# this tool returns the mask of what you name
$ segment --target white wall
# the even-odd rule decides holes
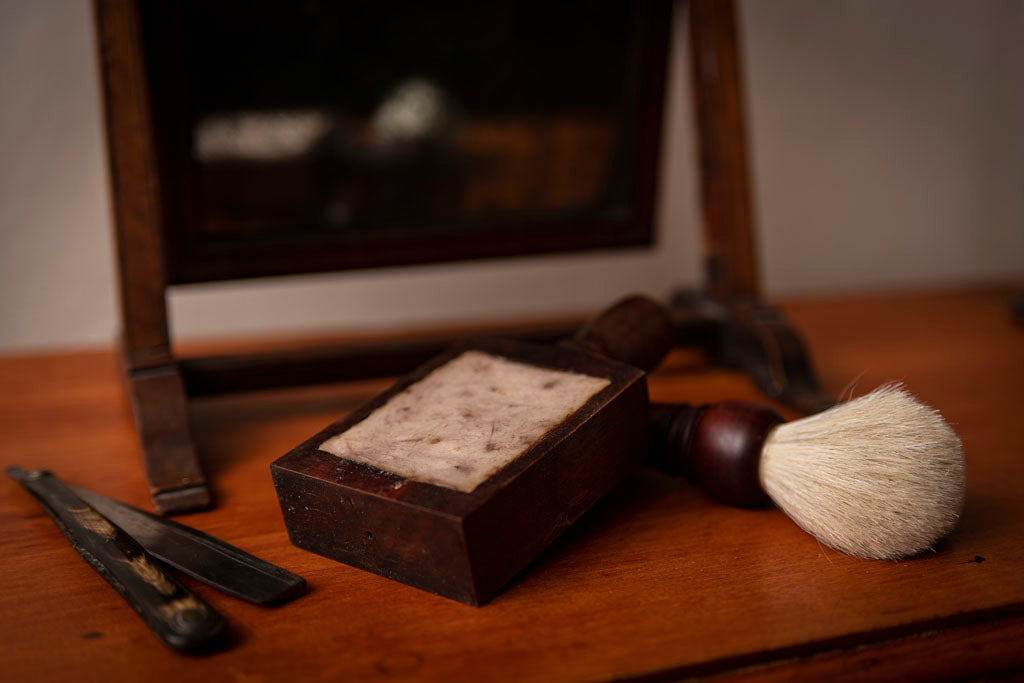
[[[932,2],[924,0],[773,0],[743,3],[754,157],[766,282],[770,292],[807,292],[969,282],[1024,272],[1024,2],[989,0]]]
[[[112,247],[93,40],[89,4],[83,0],[0,1],[0,349],[107,342],[115,330],[115,283],[112,267]]]
[[[754,173],[766,287],[770,295],[963,283],[1024,275],[1024,20],[1024,2],[999,0],[929,2],[925,0],[749,0],[741,4]],[[79,0],[0,1],[0,350],[109,343],[116,329],[115,290],[93,40],[88,4]],[[699,280],[696,191],[685,48],[672,55],[658,246],[653,250],[509,260],[188,287],[173,293],[171,305],[174,334],[184,337],[404,325],[594,308],[631,289],[663,294],[674,284]],[[684,31],[677,20],[677,49]]]

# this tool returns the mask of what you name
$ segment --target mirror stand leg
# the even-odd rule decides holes
[[[206,480],[201,470],[190,428],[184,384],[177,365],[165,365],[159,367],[128,371],[126,380],[140,442],[147,481],[154,505],[161,514],[174,514],[199,510],[209,507],[211,498]]]
[[[699,319],[712,326],[714,333],[702,335],[701,339],[716,363],[742,370],[751,377],[761,392],[802,412],[813,414],[829,407],[834,403],[826,397],[820,386],[807,348],[801,337],[779,310],[757,299],[745,298],[723,301],[703,292],[680,290],[672,296],[672,309],[680,320]]]

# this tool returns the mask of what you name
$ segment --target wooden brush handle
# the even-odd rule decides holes
[[[751,507],[767,504],[769,500],[759,481],[759,464],[765,440],[772,429],[785,420],[769,407],[746,401],[727,401],[697,406],[685,404],[652,404],[652,420],[655,444],[648,463],[665,472],[684,475],[717,501],[734,506]]]
[[[764,442],[771,429],[784,420],[773,410],[755,402],[728,401],[709,405],[652,404],[652,418],[655,446],[650,457],[650,464],[664,471],[684,475],[718,501],[735,506],[757,506],[770,501],[760,484],[758,468]],[[590,351],[650,371],[662,361],[676,341],[676,332],[670,311],[654,300],[643,296],[632,296],[619,302],[582,327],[565,345]]]
[[[583,326],[572,339],[562,343],[567,346],[583,349],[636,367],[648,372],[656,367],[673,347],[676,341],[676,332],[670,312],[665,306],[647,297],[637,295],[623,299]]]

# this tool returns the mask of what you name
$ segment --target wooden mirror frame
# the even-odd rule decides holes
[[[334,347],[300,351],[202,358],[176,358],[172,351],[167,312],[167,289],[172,283],[275,273],[273,261],[261,261],[257,272],[210,269],[169,273],[165,225],[167,194],[162,178],[141,27],[139,0],[95,0],[95,5],[120,281],[123,368],[140,438],[146,475],[155,507],[165,514],[206,508],[212,500],[191,436],[187,405],[190,396],[405,373],[451,344],[450,336],[368,347]],[[707,287],[700,292],[681,292],[675,299],[680,343],[704,345],[717,360],[746,368],[766,393],[812,411],[824,403],[801,340],[777,312],[761,303],[749,186],[735,11],[732,0],[699,0],[689,3],[693,86],[700,161]],[[541,329],[504,331],[528,340],[546,341],[568,336],[577,320]],[[643,113],[650,137],[659,140],[662,78],[655,78],[658,106]],[[650,0],[649,10],[668,24],[672,4],[666,0]],[[326,262],[311,264],[311,271],[339,266]],[[652,208],[654,177],[646,179]],[[298,272],[293,265],[283,265],[275,272]],[[664,50],[655,49],[651,57],[665,61]],[[445,257],[428,253],[422,261]]]
[[[197,112],[209,109],[209,86],[195,72],[196,53],[234,64],[251,44],[244,39],[188,29],[203,20],[208,10],[196,3],[188,11],[184,2],[142,3],[136,22],[146,65],[153,160],[161,196],[174,198],[158,206],[167,283],[173,285],[200,282],[534,254],[651,245],[672,3],[665,0],[621,4],[623,41],[620,77],[598,79],[615,84],[604,97],[614,102],[610,112],[598,107],[611,141],[605,182],[584,207],[511,206],[444,217],[419,214],[396,216],[363,228],[314,226],[308,216],[280,215],[254,234],[211,234],[205,224],[210,196],[219,192],[206,189],[199,177],[216,166],[197,157]],[[474,129],[506,140],[510,129],[519,149],[545,148],[548,162],[530,167],[534,177],[546,166],[557,166],[558,154],[543,131],[577,129],[585,119],[563,119],[547,99],[521,95],[529,105],[507,106],[481,104],[455,126],[472,137]],[[313,164],[358,177],[373,172],[372,186],[400,184],[409,168],[388,166],[383,174],[378,166],[387,152],[356,137],[361,129],[350,121],[343,135],[347,158],[316,162],[306,157],[281,174],[305,179]],[[440,175],[461,188],[440,202],[458,206],[460,192],[473,194],[474,181],[504,167],[498,160],[479,168],[481,155],[457,144],[454,138],[443,144],[445,161],[419,171],[411,185],[428,186]],[[507,60],[510,73],[532,73],[542,61],[546,70],[580,82],[584,51],[567,36],[560,46],[566,66],[515,54]],[[288,4],[265,3],[272,9],[256,15],[310,16]],[[339,26],[354,7],[326,3],[323,11]],[[281,45],[259,43],[259,51],[285,60],[289,45],[282,36]],[[372,48],[378,55],[400,50],[390,43],[395,27],[386,28],[384,41]],[[528,15],[543,25],[542,17],[567,14],[531,5]],[[462,12],[439,7],[438,32]],[[606,27],[611,21],[595,7],[594,24]],[[269,78],[266,90],[278,92],[282,78]],[[410,8],[390,7],[382,11],[400,16]],[[329,91],[317,105],[330,112]],[[444,68],[436,65],[439,82],[444,83]],[[450,29],[461,36],[466,24]],[[217,83],[226,90],[223,73]],[[560,104],[572,113],[574,104]],[[359,117],[362,128],[372,127]]]

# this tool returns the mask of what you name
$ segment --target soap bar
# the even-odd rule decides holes
[[[360,462],[411,479],[468,492],[534,445],[546,432],[581,407],[591,397],[609,384],[609,379],[532,365],[471,349],[450,360],[394,396],[359,423],[322,443],[320,449],[351,461]]]
[[[459,346],[431,361],[358,410],[332,424],[273,463],[271,469],[290,539],[299,547],[467,604],[482,605],[611,487],[645,454],[648,444],[649,407],[644,373],[636,368],[577,350],[504,340],[478,340]]]

